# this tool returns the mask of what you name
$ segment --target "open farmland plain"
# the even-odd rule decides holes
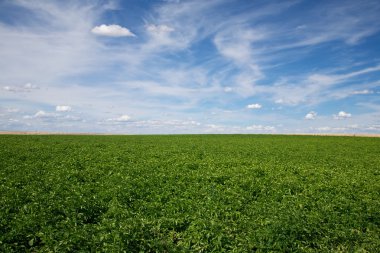
[[[291,252],[380,252],[380,138],[316,136],[242,135],[105,136],[1,135],[0,144],[0,252]]]

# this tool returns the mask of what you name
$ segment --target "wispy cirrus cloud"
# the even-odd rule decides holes
[[[357,81],[355,78],[374,72],[380,72],[380,66],[376,66],[374,67],[370,67],[363,69],[342,74],[310,74],[298,80],[291,81],[289,80],[280,80],[272,86],[264,86],[260,85],[256,86],[256,92],[259,93],[269,94],[274,102],[287,105],[297,105],[301,103],[314,104],[331,99],[335,97],[340,98],[350,95],[350,92],[344,92],[343,94],[339,94],[339,89],[337,92],[335,88],[343,83]],[[357,88],[358,84],[354,84],[352,88]],[[349,87],[352,84],[348,84]]]
[[[290,131],[299,127],[316,127],[335,112],[323,106],[346,100],[353,100],[347,109],[356,116],[332,124],[362,119],[376,126],[375,114],[367,113],[360,117],[354,107],[365,99],[373,104],[379,103],[376,95],[379,91],[380,69],[375,50],[369,48],[375,43],[380,25],[378,17],[379,7],[378,1],[335,1],[316,3],[300,1],[249,2],[244,0],[237,4],[226,0],[196,1],[164,1],[154,4],[146,2],[100,1],[85,2],[71,1],[29,1],[19,0],[0,3],[0,9],[15,8],[28,19],[0,18],[0,67],[4,73],[0,76],[1,91],[0,95],[4,107],[19,107],[31,117],[42,119],[42,114],[37,117],[35,111],[61,115],[55,119],[64,121],[63,115],[87,119],[78,129],[89,128],[120,131],[127,125],[132,133],[139,130],[136,122],[145,122],[144,132],[156,122],[175,122],[179,123],[153,129],[164,132],[171,126],[179,131],[192,131],[178,122],[195,122],[201,124],[193,127],[198,132],[265,132],[265,126],[272,126],[278,131]],[[24,119],[15,112],[13,116],[4,111],[4,121],[11,118],[21,124]],[[251,114],[243,108],[252,105],[252,109],[265,109],[255,111],[254,122]],[[56,109],[57,105],[72,107],[76,110]],[[126,8],[140,6],[135,13]],[[120,120],[124,114],[134,120]],[[23,83],[34,83],[29,88]],[[95,126],[97,122],[109,123]],[[362,111],[370,109],[361,106]],[[279,120],[284,127],[278,127]],[[374,40],[367,45],[366,40]],[[211,115],[215,110],[219,115]]]
[[[362,90],[356,90],[351,92],[352,95],[362,95],[373,94],[374,92],[374,91],[366,89]]]
[[[38,85],[42,84],[55,83],[61,78],[72,74],[79,73],[89,70],[91,65],[96,64],[98,57],[97,51],[99,46],[95,40],[89,32],[98,13],[88,6],[68,1],[68,2],[60,4],[54,1],[20,1],[4,2],[5,7],[14,8],[19,8],[21,13],[28,12],[28,22],[19,22],[14,25],[10,25],[6,23],[0,23],[0,37],[1,35],[0,47],[4,49],[0,51],[0,66],[4,73],[0,78],[0,83],[24,83],[31,82]]]

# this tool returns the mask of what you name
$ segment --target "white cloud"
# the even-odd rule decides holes
[[[338,2],[330,1],[329,3],[319,5],[303,14],[309,16],[309,18],[304,19],[304,23],[296,29],[297,40],[287,44],[284,48],[293,48],[321,44],[326,42],[339,40],[351,45],[359,43],[363,39],[372,35],[379,31],[379,21],[378,17],[379,7],[376,1],[347,1],[343,8]],[[323,20],[316,18],[323,13],[324,17]],[[367,12],[362,16],[364,8]]]
[[[11,107],[7,108],[6,107],[6,111],[9,113],[16,113],[20,111],[20,109]]]
[[[26,83],[23,87],[23,88],[29,90],[36,89],[40,88],[38,86],[30,83]]]
[[[224,90],[224,92],[228,93],[233,91],[233,88],[231,87],[225,87]]]
[[[137,36],[128,29],[129,28],[122,27],[118,25],[113,24],[111,25],[107,25],[103,24],[99,26],[96,26],[90,31],[94,34],[102,36],[115,37],[134,37]]]
[[[3,90],[8,91],[13,91],[11,92],[16,91],[14,87],[10,86],[5,86],[4,85]]]
[[[199,133],[204,132],[202,131],[209,128],[205,125],[204,125],[197,121],[190,119],[165,119],[143,120],[134,120],[128,121],[128,124],[122,124],[121,122],[117,122],[116,119],[110,119],[108,120],[99,122],[96,124],[103,126],[107,126],[113,132],[120,132],[135,133],[139,134],[144,133]]]
[[[373,125],[369,126],[366,128],[367,130],[380,131],[380,125]]]
[[[247,127],[246,126],[246,130],[253,131],[259,131],[272,132],[276,131],[276,128],[274,126],[270,126],[256,125],[252,125]]]
[[[313,128],[317,131],[326,132],[340,131],[341,132],[346,130],[346,128],[344,127],[334,127],[324,126],[322,127]]]
[[[67,112],[72,110],[71,106],[63,105],[57,105],[56,107],[56,111],[59,112]]]
[[[376,72],[380,71],[380,65],[372,67],[370,67],[360,70],[338,76],[341,79],[346,79],[357,76],[362,75],[367,73]]]
[[[224,133],[226,131],[226,127],[221,125],[211,124],[206,124],[206,130],[205,128],[204,132],[209,133],[216,133],[214,132],[220,133]]]
[[[357,124],[352,124],[354,125],[338,126],[325,126],[313,128],[310,129],[315,130],[319,132],[330,132],[334,133],[338,132],[342,133],[355,131],[360,130],[364,130],[369,128],[367,127],[360,126]]]
[[[125,122],[130,121],[131,117],[129,115],[123,114],[125,115],[122,115],[116,118],[111,118],[106,121],[122,122]]]
[[[29,92],[36,89],[38,89],[40,88],[36,85],[29,83],[24,84],[26,85],[5,86],[4,85],[3,90],[11,92]]]
[[[317,74],[312,74],[306,79],[306,83],[307,83],[310,85],[316,85],[320,87],[321,86],[327,86],[331,85],[335,83],[339,80],[338,76],[331,75]]]
[[[59,1],[23,1],[10,1],[9,5],[16,9],[20,9],[21,13],[28,12],[28,22],[24,22],[20,19],[12,25],[3,23],[0,26],[0,67],[2,71],[0,78],[0,83],[25,83],[31,80],[39,84],[41,87],[56,84],[59,79],[63,76],[80,73],[85,70],[96,64],[95,58],[100,58],[101,54],[95,52],[99,45],[95,38],[88,32],[92,27],[95,20],[102,11],[103,7],[95,8],[89,8],[90,4],[68,1],[63,4]],[[33,84],[21,88],[30,90],[34,88]]]
[[[38,117],[47,117],[49,114],[44,111],[41,110],[39,111],[33,116]]]
[[[374,92],[370,90],[366,89],[362,90],[360,90],[351,92],[352,95],[360,95],[373,94]]]
[[[148,120],[144,121],[138,121],[134,122],[135,126],[140,127],[145,127],[164,128],[170,128],[168,129],[177,128],[175,129],[182,128],[187,128],[191,129],[193,127],[201,126],[201,123],[193,120]]]
[[[322,101],[333,99],[338,99],[346,97],[351,92],[340,89],[334,89],[340,84],[354,80],[354,78],[368,73],[380,71],[380,66],[370,67],[356,71],[350,72],[343,74],[317,74],[315,73],[300,77],[293,80],[289,80],[285,78],[281,79],[277,82],[270,86],[265,85],[256,85],[254,90],[258,93],[267,94],[271,94],[275,103],[295,106],[302,103],[312,104],[316,104]],[[372,91],[359,91],[363,93],[366,92],[370,93]],[[372,86],[378,85],[376,82]]]
[[[211,31],[215,31],[216,27],[212,25],[214,19],[218,19],[216,15],[212,15],[214,8],[223,2],[219,0],[211,0],[209,1],[179,1],[175,3],[172,1],[158,6],[155,10],[156,15],[152,18],[154,19],[148,23],[157,24],[161,24],[149,27],[151,30],[160,32],[160,36],[154,36],[147,46],[156,49],[160,49],[161,46],[171,46],[166,48],[170,50],[180,50],[188,48],[195,41],[200,40],[210,35]],[[168,31],[173,29],[177,32]]]
[[[158,25],[150,24],[146,26],[147,31],[153,34],[160,35],[169,33],[175,31],[175,29],[169,26],[165,25]]]
[[[231,27],[231,28],[223,31],[216,36],[214,40],[215,45],[219,49],[221,54],[225,56],[240,62],[245,61],[247,56],[250,57],[252,52],[252,43],[265,39],[267,36],[265,31],[256,30],[252,29],[247,29],[244,27]]]
[[[316,118],[317,114],[316,112],[312,111],[310,112],[305,115],[305,119],[310,120],[314,120]]]
[[[302,30],[307,28],[307,26],[305,25],[298,25],[296,28],[296,30]]]
[[[126,115],[123,115],[119,117],[115,120],[118,121],[123,121],[121,122],[125,121],[129,121],[131,119],[130,116]]]
[[[276,99],[274,102],[274,103],[279,104],[286,104],[285,100],[281,98],[280,99]]]
[[[83,119],[77,116],[67,115],[65,116],[61,119],[72,121],[83,121]]]
[[[262,108],[262,105],[261,105],[257,103],[253,104],[246,105],[248,106],[245,108],[250,109],[258,109]]]
[[[205,120],[205,111],[218,108],[223,110],[240,103],[242,97],[255,95],[253,102],[259,102],[268,98],[281,104],[300,105],[299,112],[305,104],[314,104],[333,98],[332,93],[336,91],[347,95],[356,90],[367,89],[376,91],[377,87],[364,85],[351,78],[362,74],[377,70],[378,66],[340,76],[341,72],[346,73],[343,68],[337,71],[320,72],[314,68],[310,73],[307,67],[284,83],[270,83],[273,76],[272,65],[285,64],[299,56],[303,57],[305,51],[311,52],[315,48],[302,46],[340,39],[347,40],[355,33],[360,36],[350,41],[356,41],[367,36],[358,34],[367,28],[355,25],[354,29],[346,28],[330,15],[338,10],[351,13],[336,4],[329,10],[332,26],[325,25],[327,21],[314,18],[322,5],[318,5],[307,13],[315,15],[295,17],[288,20],[281,20],[287,4],[249,4],[251,8],[232,14],[227,9],[232,4],[224,0],[196,1],[182,1],[177,4],[158,3],[149,8],[149,14],[134,23],[136,28],[128,25],[129,32],[143,33],[138,40],[127,40],[117,43],[100,40],[89,31],[99,24],[99,17],[107,16],[103,9],[116,8],[102,6],[105,1],[81,2],[69,1],[63,5],[58,1],[33,1],[19,0],[8,2],[13,5],[19,5],[30,13],[31,22],[1,23],[0,28],[0,67],[3,71],[0,80],[4,85],[0,100],[9,101],[26,112],[32,108],[38,109],[40,105],[65,105],[69,96],[71,106],[82,113],[80,117],[105,122],[106,118],[114,117],[113,122],[123,122],[121,114],[137,115],[144,119],[156,119],[166,123],[160,132],[168,132],[176,123],[169,119],[185,117],[182,121]],[[244,108],[238,112],[240,117],[235,115],[215,120],[214,124],[222,125],[225,130],[232,124],[238,124],[243,132],[251,116]],[[29,81],[37,82],[42,88],[36,92],[17,94],[16,90],[32,90],[32,85],[21,85]],[[263,120],[257,120],[256,124],[277,126],[276,121],[291,125],[276,117]],[[217,47],[209,52],[207,48],[199,48],[198,44],[211,40]],[[276,116],[291,117],[296,113],[284,110]],[[108,124],[125,129],[136,121],[132,120],[126,124]],[[283,45],[297,45],[282,51],[273,47]],[[93,74],[106,77],[99,79],[88,79]],[[67,115],[56,110],[59,120]],[[270,15],[278,14],[278,22],[274,22]],[[198,58],[198,49],[208,51]],[[298,114],[294,120],[293,125],[299,124],[300,119]],[[365,17],[358,14],[359,24]],[[379,20],[370,25],[378,28]],[[40,113],[37,117],[46,117],[46,113]],[[315,41],[309,40],[317,32]],[[281,79],[282,71],[275,73]],[[302,31],[295,31],[297,24]],[[73,79],[78,85],[69,84]],[[347,121],[334,121],[339,124]],[[171,116],[162,116],[163,112]],[[89,86],[92,81],[98,82]],[[194,75],[199,70],[200,75]],[[355,115],[354,120],[360,115]]]
[[[41,118],[53,118],[58,116],[57,114],[51,113],[46,112],[42,110],[40,110],[38,111],[33,115],[27,115],[22,118],[26,119]]]
[[[144,46],[144,50],[148,53],[152,51],[160,50],[162,46],[165,47],[165,50],[171,50],[182,49],[186,47],[188,42],[185,41],[183,37],[181,37],[181,32],[177,33],[172,33],[176,30],[172,26],[164,25],[146,24],[145,28],[149,36],[149,40]],[[161,22],[158,19],[157,22]]]
[[[347,113],[343,111],[340,111],[336,116],[335,114],[333,115],[334,119],[344,119],[351,118],[352,114],[351,116],[351,113]]]

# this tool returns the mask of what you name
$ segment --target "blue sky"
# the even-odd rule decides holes
[[[145,134],[164,133],[380,133],[380,11],[380,2],[362,0],[311,1],[201,0],[186,1],[178,0],[154,1],[142,0],[108,1],[0,0],[0,130],[20,131],[87,132]]]

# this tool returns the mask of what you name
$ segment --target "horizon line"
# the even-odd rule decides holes
[[[64,132],[42,131],[4,131],[0,130],[0,135],[81,135],[92,136],[90,135],[99,136],[116,136],[120,135],[131,136],[135,136],[142,135],[140,136],[159,135],[286,135],[293,136],[291,135],[298,136],[339,136],[360,137],[376,137],[380,138],[380,134],[368,133],[338,133],[334,132],[330,133],[171,133],[173,134],[161,133],[140,134],[132,133],[115,133],[93,132]]]

